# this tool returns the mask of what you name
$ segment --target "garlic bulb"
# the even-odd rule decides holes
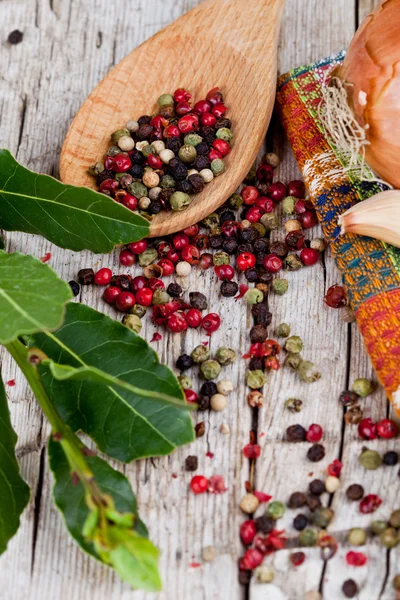
[[[355,205],[338,218],[341,226],[341,234],[350,233],[372,237],[396,246],[400,248],[400,190],[389,190],[377,194],[370,198]]]

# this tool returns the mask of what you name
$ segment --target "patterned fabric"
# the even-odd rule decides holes
[[[344,59],[344,51],[337,55],[310,65],[300,67],[280,77],[278,83],[277,108],[315,207],[325,235],[330,244],[336,262],[342,274],[351,304],[355,311],[358,324],[378,377],[400,416],[400,249],[364,236],[340,235],[339,216],[352,205],[373,195],[385,188],[380,184],[360,181],[354,171],[348,170],[348,160],[325,132],[319,117],[319,108],[323,98],[321,91],[333,70]]]

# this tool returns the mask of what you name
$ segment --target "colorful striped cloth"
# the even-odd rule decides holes
[[[346,159],[326,133],[319,118],[319,107],[323,99],[321,90],[332,71],[343,60],[345,52],[310,65],[300,67],[280,77],[278,83],[277,108],[324,231],[325,236],[329,242],[345,286],[367,349],[379,379],[400,416],[400,249],[365,236],[341,235],[337,217],[354,204],[384,189],[380,184],[360,181],[352,171],[345,170],[348,165]]]

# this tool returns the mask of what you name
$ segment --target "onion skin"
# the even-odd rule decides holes
[[[369,145],[365,146],[365,160],[378,176],[396,188],[400,188],[400,171],[399,167],[400,151],[400,0],[382,0],[376,9],[363,21],[351,43],[343,64],[333,74],[351,86],[346,86],[349,104],[359,124],[363,126],[367,125],[366,134]]]

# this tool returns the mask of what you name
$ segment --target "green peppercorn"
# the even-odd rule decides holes
[[[386,521],[380,520],[376,520],[371,523],[371,532],[375,535],[379,535],[388,528],[388,524]]]
[[[205,218],[204,218],[202,222],[204,226],[208,228],[212,231],[214,231],[219,227],[220,223],[219,215],[216,213],[212,213]]]
[[[170,199],[170,203],[172,210],[177,211],[181,211],[185,209],[191,202],[191,199],[189,195],[185,193],[181,192],[174,192],[171,197]]]
[[[221,371],[221,365],[217,361],[213,360],[207,360],[200,363],[200,373],[202,378],[208,380],[212,380],[216,379],[219,375]]]
[[[184,144],[187,145],[191,145],[195,147],[199,145],[203,140],[203,139],[200,135],[193,133],[185,136],[184,140]]]
[[[225,165],[223,160],[221,159],[214,159],[211,163],[211,169],[215,177],[217,177],[223,173],[224,173],[225,169]]]
[[[213,265],[215,266],[226,265],[230,264],[230,255],[223,251],[217,251],[213,256]]]
[[[286,510],[285,506],[282,502],[278,501],[274,501],[270,503],[269,504],[266,512],[267,516],[271,517],[275,520],[282,518]]]
[[[360,465],[369,470],[375,470],[379,468],[382,463],[382,459],[379,453],[373,450],[366,449],[362,451],[358,458],[358,461]]]
[[[279,225],[279,221],[278,216],[275,212],[269,212],[271,213],[266,213],[262,216],[260,220],[262,224],[263,224],[267,231],[271,231],[277,229]]]
[[[321,528],[325,528],[329,525],[332,520],[334,513],[332,509],[323,507],[317,507],[314,512],[312,516],[312,521],[314,525]]]
[[[237,194],[232,194],[228,200],[228,204],[231,209],[236,210],[240,208],[243,204],[243,199],[241,195]]]
[[[274,279],[272,283],[272,287],[274,292],[278,295],[282,296],[283,295],[287,292],[289,284],[288,280],[284,279]]]
[[[313,529],[307,528],[300,533],[299,538],[299,542],[301,546],[306,547],[312,547],[316,545],[317,541],[317,533]]]
[[[264,237],[266,233],[266,229],[262,223],[258,222],[252,224],[252,229],[256,231],[258,233],[258,237]]]
[[[395,590],[400,590],[400,575],[396,575],[393,579],[392,583]]]
[[[164,93],[158,98],[157,103],[159,107],[166,106],[174,106],[174,99],[172,95],[167,93]]]
[[[158,258],[158,253],[156,249],[154,248],[147,248],[144,252],[139,255],[139,259],[138,261],[140,266],[144,267],[149,265],[153,262]]]
[[[294,370],[298,369],[302,361],[301,355],[296,353],[288,353],[283,364]]]
[[[282,337],[285,338],[289,336],[290,334],[290,327],[289,325],[285,323],[281,323],[276,329],[275,332],[278,337]]]
[[[112,143],[115,145],[117,144],[119,139],[124,136],[129,136],[130,138],[130,133],[128,129],[124,128],[125,129],[119,129],[112,133],[111,138]]]
[[[292,353],[297,353],[297,354],[301,352],[303,348],[303,343],[300,337],[298,336],[291,336],[286,339],[284,346],[284,348],[287,352]]]
[[[305,382],[310,383],[314,382],[320,379],[322,375],[314,363],[308,361],[302,360],[297,370],[297,372],[301,380]]]
[[[218,348],[215,354],[216,359],[221,365],[225,365],[233,363],[236,359],[236,353],[233,349],[226,347],[221,347],[219,348]]]
[[[147,312],[147,307],[144,306],[139,304],[135,304],[130,310],[129,312],[139,317],[140,318],[144,317]]]
[[[147,145],[143,147],[141,151],[143,155],[143,156],[147,158],[148,156],[154,152],[154,151],[151,145],[149,144],[147,144]]]
[[[300,259],[297,255],[292,253],[288,255],[284,261],[284,266],[285,270],[289,271],[293,271],[301,269],[303,265]]]
[[[191,163],[196,159],[197,155],[197,154],[196,150],[194,146],[190,144],[184,144],[179,150],[178,154],[180,159],[183,163]]]
[[[88,173],[93,176],[97,176],[98,175],[104,171],[104,163],[102,162],[96,162],[96,163],[88,168]]]
[[[298,199],[292,196],[288,196],[283,199],[282,204],[282,210],[284,214],[289,215],[293,215],[295,212],[295,205]]]
[[[171,189],[175,188],[176,184],[175,180],[172,176],[168,175],[164,175],[161,179],[159,185],[162,189]]]
[[[367,539],[367,534],[365,530],[361,528],[352,528],[349,533],[348,536],[348,541],[350,545],[355,546],[359,546],[364,545]]]
[[[137,315],[131,314],[126,314],[123,319],[122,323],[129,329],[133,331],[138,334],[139,334],[142,328],[142,324],[141,320]]]
[[[262,302],[264,298],[264,295],[262,291],[256,288],[249,288],[245,294],[245,298],[248,305],[253,305],[258,304]]]
[[[233,136],[232,132],[230,129],[226,128],[219,128],[216,133],[216,137],[225,141],[229,143],[230,144],[232,140]]]
[[[201,344],[194,348],[194,349],[191,354],[191,357],[194,363],[199,364],[205,361],[208,361],[210,357],[210,353],[209,349],[205,346]]]
[[[117,146],[114,145],[114,146],[109,147],[106,153],[106,156],[110,156],[113,157],[121,153],[121,149]]]
[[[134,181],[133,183],[129,184],[127,189],[129,193],[130,194],[134,196],[138,199],[142,198],[147,196],[147,187],[143,184],[140,182]]]
[[[398,531],[394,528],[387,528],[381,533],[379,537],[380,541],[384,547],[388,548],[392,548],[396,547],[399,543],[399,538]]]
[[[165,289],[159,288],[158,288],[154,291],[152,299],[152,304],[155,305],[165,304],[169,302],[171,300],[171,296],[167,293]]]
[[[252,389],[258,389],[262,387],[266,382],[266,378],[264,372],[260,370],[256,370],[252,371],[248,370],[246,374],[246,385]]]
[[[400,528],[400,509],[397,509],[391,513],[389,521],[390,526],[395,528],[398,529]]]
[[[177,377],[177,378],[183,390],[184,389],[192,389],[193,383],[191,378],[185,375],[181,375]]]
[[[294,398],[288,398],[290,399],[286,400],[284,404],[286,408],[292,412],[299,412],[302,410],[302,406],[303,404],[302,400]],[[299,355],[294,355],[297,356]]]
[[[362,397],[366,397],[371,394],[373,390],[373,386],[372,384],[368,379],[364,378],[358,378],[353,382],[353,386],[352,389],[358,396]]]

